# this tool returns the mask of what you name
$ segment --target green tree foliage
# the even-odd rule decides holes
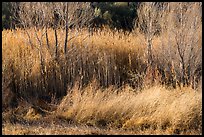
[[[93,4],[95,9],[95,18],[97,18],[97,19],[102,21],[100,22],[104,25],[109,25],[110,27],[111,28],[122,29],[131,31],[132,30],[134,26],[134,22],[136,17],[136,9],[137,3],[133,2],[98,2]]]
[[[12,19],[12,13],[10,9],[12,8],[12,6],[10,2],[2,2],[2,29],[5,29],[3,28],[7,29],[11,27]]]

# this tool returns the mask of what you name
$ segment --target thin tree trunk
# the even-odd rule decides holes
[[[55,46],[56,48],[55,53],[56,58],[57,56],[58,44],[57,32],[56,27],[54,31],[55,33]]]
[[[46,37],[46,42],[49,50],[49,48],[50,48],[48,36],[47,27],[46,25],[46,31],[45,29]]]
[[[148,39],[148,46],[147,44],[148,48],[148,62],[151,67],[152,67],[152,40],[150,39]]]
[[[46,91],[46,87],[45,89],[46,85],[46,83],[45,80],[46,82],[45,75],[46,77],[45,69],[45,65],[42,51],[42,38],[41,36],[41,41],[37,34],[37,31],[35,27],[35,34],[40,46],[39,51],[40,58],[41,72],[42,79],[43,81],[42,80],[43,86],[43,90]],[[43,33],[42,36],[44,35]]]
[[[65,55],[67,52],[67,48],[68,34],[68,3],[67,1],[66,8],[66,25],[65,34],[66,32],[65,38],[64,51]]]

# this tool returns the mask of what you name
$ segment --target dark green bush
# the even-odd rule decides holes
[[[9,2],[2,2],[2,29],[7,29],[11,27],[12,21],[12,11],[11,13],[12,4]]]

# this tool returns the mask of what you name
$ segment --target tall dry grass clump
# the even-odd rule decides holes
[[[96,82],[91,82],[93,83],[86,87],[83,91],[79,90],[79,85],[75,85],[75,86],[62,100],[56,112],[58,117],[65,119],[70,123],[80,123],[85,124],[91,126],[96,126],[104,128],[115,128],[120,129],[133,130],[143,132],[151,131],[155,134],[188,134],[195,131],[195,134],[201,134],[202,128],[202,93],[194,90],[190,88],[184,88],[180,89],[168,90],[161,86],[156,86],[140,91],[135,90],[128,86],[124,86],[124,87],[120,89],[112,87],[105,89],[101,89]]]
[[[72,88],[75,82],[78,81],[81,88],[87,85],[92,79],[96,78],[102,87],[107,87],[110,85],[120,86],[129,82],[130,72],[144,73],[145,69],[145,61],[143,58],[143,53],[142,42],[133,35],[132,34],[128,36],[122,33],[117,32],[113,32],[108,29],[103,31],[97,32],[90,36],[87,30],[81,30],[80,32],[76,30],[70,30],[69,37],[67,54],[64,54],[62,44],[63,46],[64,32],[62,29],[57,30],[58,36],[58,42],[57,57],[55,53],[56,49],[55,48],[54,30],[48,30],[49,42],[50,46],[48,49],[47,45],[45,35],[43,30],[37,30],[33,28],[26,31],[20,29],[14,30],[4,30],[2,33],[2,63],[3,85],[8,84],[5,88],[9,88],[19,95],[31,102],[29,98],[32,97],[37,98],[43,95],[49,95],[53,94],[54,96],[61,97],[66,94],[67,88]],[[31,39],[26,38],[28,37],[27,32]]]
[[[174,87],[191,86],[195,89],[200,85],[202,77],[201,42],[202,33],[201,35],[202,21],[200,21],[201,14],[200,10],[201,8],[200,3],[163,3],[163,7],[159,10],[156,3],[143,3],[137,11],[142,14],[139,18],[139,23],[146,22],[138,26],[144,31],[141,35],[141,30],[135,29],[136,33],[125,34],[121,31],[112,31],[107,28],[90,33],[87,29],[78,29],[66,30],[56,27],[52,29],[36,27],[12,30],[4,30],[2,33],[3,82],[5,88],[9,88],[20,96],[26,97],[31,96],[39,97],[37,96],[53,94],[58,97],[66,95],[67,88],[72,88],[75,82],[78,81],[81,87],[86,86],[93,78],[97,79],[102,87],[107,87],[111,85],[121,86],[128,83],[133,87],[139,89],[159,83]],[[148,13],[155,14],[151,19]],[[64,49],[65,44],[67,48],[66,52]],[[157,35],[156,36],[155,31],[159,31]],[[172,19],[172,23],[168,22]]]
[[[155,49],[155,47],[159,47],[161,43],[156,39],[153,40],[154,52],[154,62],[155,68],[148,67],[147,57],[145,53],[146,48],[143,35],[131,33],[129,35],[116,31],[112,31],[107,28],[101,31],[97,31],[91,36],[87,30],[70,30],[69,40],[67,45],[68,49],[66,54],[64,54],[63,47],[64,31],[60,29],[57,30],[58,36],[58,44],[57,55],[56,52],[54,30],[48,30],[49,41],[50,47],[47,47],[47,41],[43,30],[32,29],[25,31],[20,29],[14,30],[4,30],[2,33],[2,71],[4,90],[8,89],[14,92],[18,97],[22,97],[31,102],[43,95],[52,95],[60,98],[66,95],[66,91],[74,86],[75,82],[79,82],[81,88],[85,87],[93,79],[98,79],[100,87],[107,87],[111,85],[119,87],[123,85],[128,84],[134,88],[138,89],[142,89],[147,86],[150,87],[155,84],[160,83],[171,86],[179,83],[178,75],[182,73],[176,68],[171,63],[165,61],[165,57],[162,56],[160,49]],[[197,80],[199,83],[200,77],[198,74]],[[29,33],[30,39],[26,38],[28,37],[27,33]],[[199,62],[197,66],[199,70]]]

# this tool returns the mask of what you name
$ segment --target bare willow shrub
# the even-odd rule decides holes
[[[145,40],[146,58],[147,62],[151,68],[147,68],[146,74],[148,77],[148,79],[152,79],[149,84],[153,83],[156,75],[155,70],[159,72],[161,82],[174,87],[177,85],[192,85],[193,88],[196,88],[198,84],[201,79],[202,68],[201,67],[202,63],[201,54],[201,48],[202,40],[201,42],[202,33],[201,35],[202,23],[201,19],[202,17],[202,4],[198,2],[183,2],[179,3],[159,2],[142,2],[137,10],[138,14],[138,18],[136,26],[138,30],[144,34]]]
[[[153,42],[154,39],[160,36],[161,32],[161,27],[160,23],[163,15],[163,13],[161,9],[165,7],[165,3],[159,2],[142,2],[137,9],[138,18],[137,19],[135,23],[135,32],[138,33],[138,32],[144,35],[144,39],[143,41],[145,46],[142,48],[146,49],[146,52],[144,57],[146,61],[146,66],[144,69],[144,73],[145,74],[141,75],[141,79],[144,79],[142,83],[140,83],[144,86],[150,86],[159,78],[156,78],[157,68],[158,70],[154,54],[153,52],[156,47],[155,46]]]
[[[201,3],[195,2],[183,2],[179,3],[167,3],[167,5],[163,12],[163,17],[161,23],[162,33],[160,39],[159,49],[157,53],[162,65],[167,71],[170,75],[174,75],[174,79],[178,84],[187,85],[192,85],[193,89],[194,88],[198,87],[198,83],[201,79],[202,67],[201,69],[202,62],[202,58],[201,60],[202,55],[201,51],[202,47],[202,39],[201,41],[202,36],[201,32],[202,28],[202,20],[201,22],[202,14],[202,10],[201,12],[202,7]]]
[[[19,48],[26,48],[22,46],[29,46],[31,47],[30,51],[34,54],[38,56],[38,65],[34,65],[37,69],[35,76],[25,79],[25,81],[21,80],[28,77],[21,75],[16,79],[13,80],[22,83],[30,83],[29,86],[22,86],[26,84],[17,84],[16,88],[20,91],[26,94],[30,90],[34,91],[36,97],[41,94],[46,94],[47,92],[51,92],[56,93],[60,96],[66,93],[67,75],[67,70],[70,64],[68,64],[67,60],[63,60],[62,57],[63,53],[66,53],[68,44],[70,40],[79,35],[79,30],[76,31],[76,33],[72,33],[71,37],[69,30],[74,27],[77,28],[81,28],[87,25],[92,18],[92,10],[89,3],[85,2],[69,2],[65,3],[59,2],[45,2],[41,3],[37,2],[13,2],[13,9],[14,13],[16,13],[14,17],[19,24],[15,26],[21,28],[22,35],[25,35],[25,43]],[[29,56],[25,56],[21,61],[25,61],[29,60]],[[23,63],[17,62],[13,61],[19,65]],[[69,54],[64,54],[65,58]],[[25,51],[21,51],[23,55]],[[20,57],[17,54],[16,58]],[[49,55],[49,59],[47,58]]]

